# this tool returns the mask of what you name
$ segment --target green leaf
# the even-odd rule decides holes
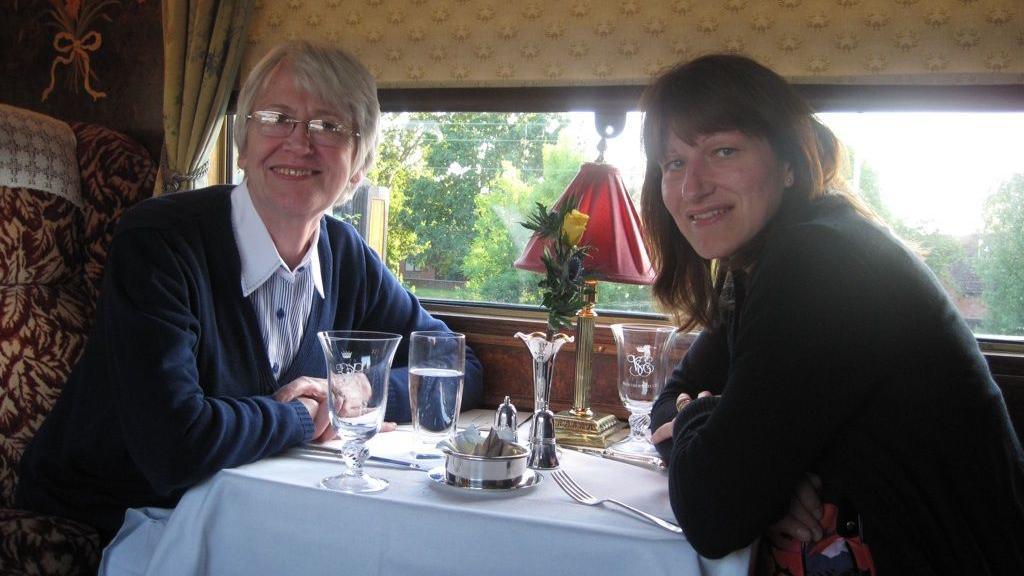
[[[550,211],[541,203],[536,203],[534,211],[522,225],[526,228],[533,230],[538,237],[550,241],[541,258],[545,268],[545,277],[537,284],[542,290],[542,305],[548,309],[548,331],[552,332],[572,327],[572,318],[583,305],[582,290],[583,284],[587,277],[582,264],[587,251],[587,246],[571,246],[561,232],[565,216],[578,207],[578,198],[570,197],[556,210]]]

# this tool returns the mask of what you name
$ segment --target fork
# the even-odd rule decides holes
[[[556,470],[551,474],[556,483],[574,500],[584,505],[593,506],[605,503],[615,504],[653,523],[662,528],[681,535],[682,529],[678,526],[620,501],[609,498],[595,498],[578,484],[563,470]]]

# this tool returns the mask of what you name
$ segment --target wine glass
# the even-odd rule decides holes
[[[671,336],[662,353],[662,363],[663,371],[660,384],[661,387],[658,392],[659,396],[664,389],[664,387],[674,370],[680,363],[697,337],[697,333],[678,330]]]
[[[634,324],[612,324],[611,329],[616,342],[618,355],[618,390],[620,398],[630,413],[629,419],[630,433],[627,438],[609,447],[615,451],[658,458],[658,452],[650,441],[650,414],[653,404],[663,387],[666,375],[663,352],[677,328],[669,326]]]
[[[362,466],[369,453],[364,444],[380,430],[386,409],[391,362],[401,339],[400,335],[381,332],[355,331],[324,331],[318,333],[327,364],[327,403],[331,426],[344,443],[342,450],[347,469],[341,474],[323,479],[319,485],[327,489],[352,493],[370,493],[384,490],[388,485],[387,481],[364,473]]]

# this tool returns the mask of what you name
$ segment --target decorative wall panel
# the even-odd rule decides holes
[[[158,157],[162,141],[162,121],[163,61],[160,0],[0,0],[0,102],[38,112],[64,121],[97,124],[128,134],[141,141],[153,157]]]
[[[662,68],[707,52],[734,52],[753,56],[794,81],[820,83],[896,84],[1024,84],[1024,0],[354,0],[257,0],[249,47],[243,66],[246,71],[272,46],[285,39],[306,38],[339,44],[353,52],[369,67],[382,87],[550,86],[644,84]]]

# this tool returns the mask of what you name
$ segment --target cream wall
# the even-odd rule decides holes
[[[740,52],[755,57],[794,81],[820,83],[899,84],[1024,84],[1024,0],[374,0],[258,0],[243,70],[247,70],[274,44],[284,39],[305,38],[340,44],[354,53],[369,67],[382,87],[549,86],[643,84],[662,67],[710,51]]]

